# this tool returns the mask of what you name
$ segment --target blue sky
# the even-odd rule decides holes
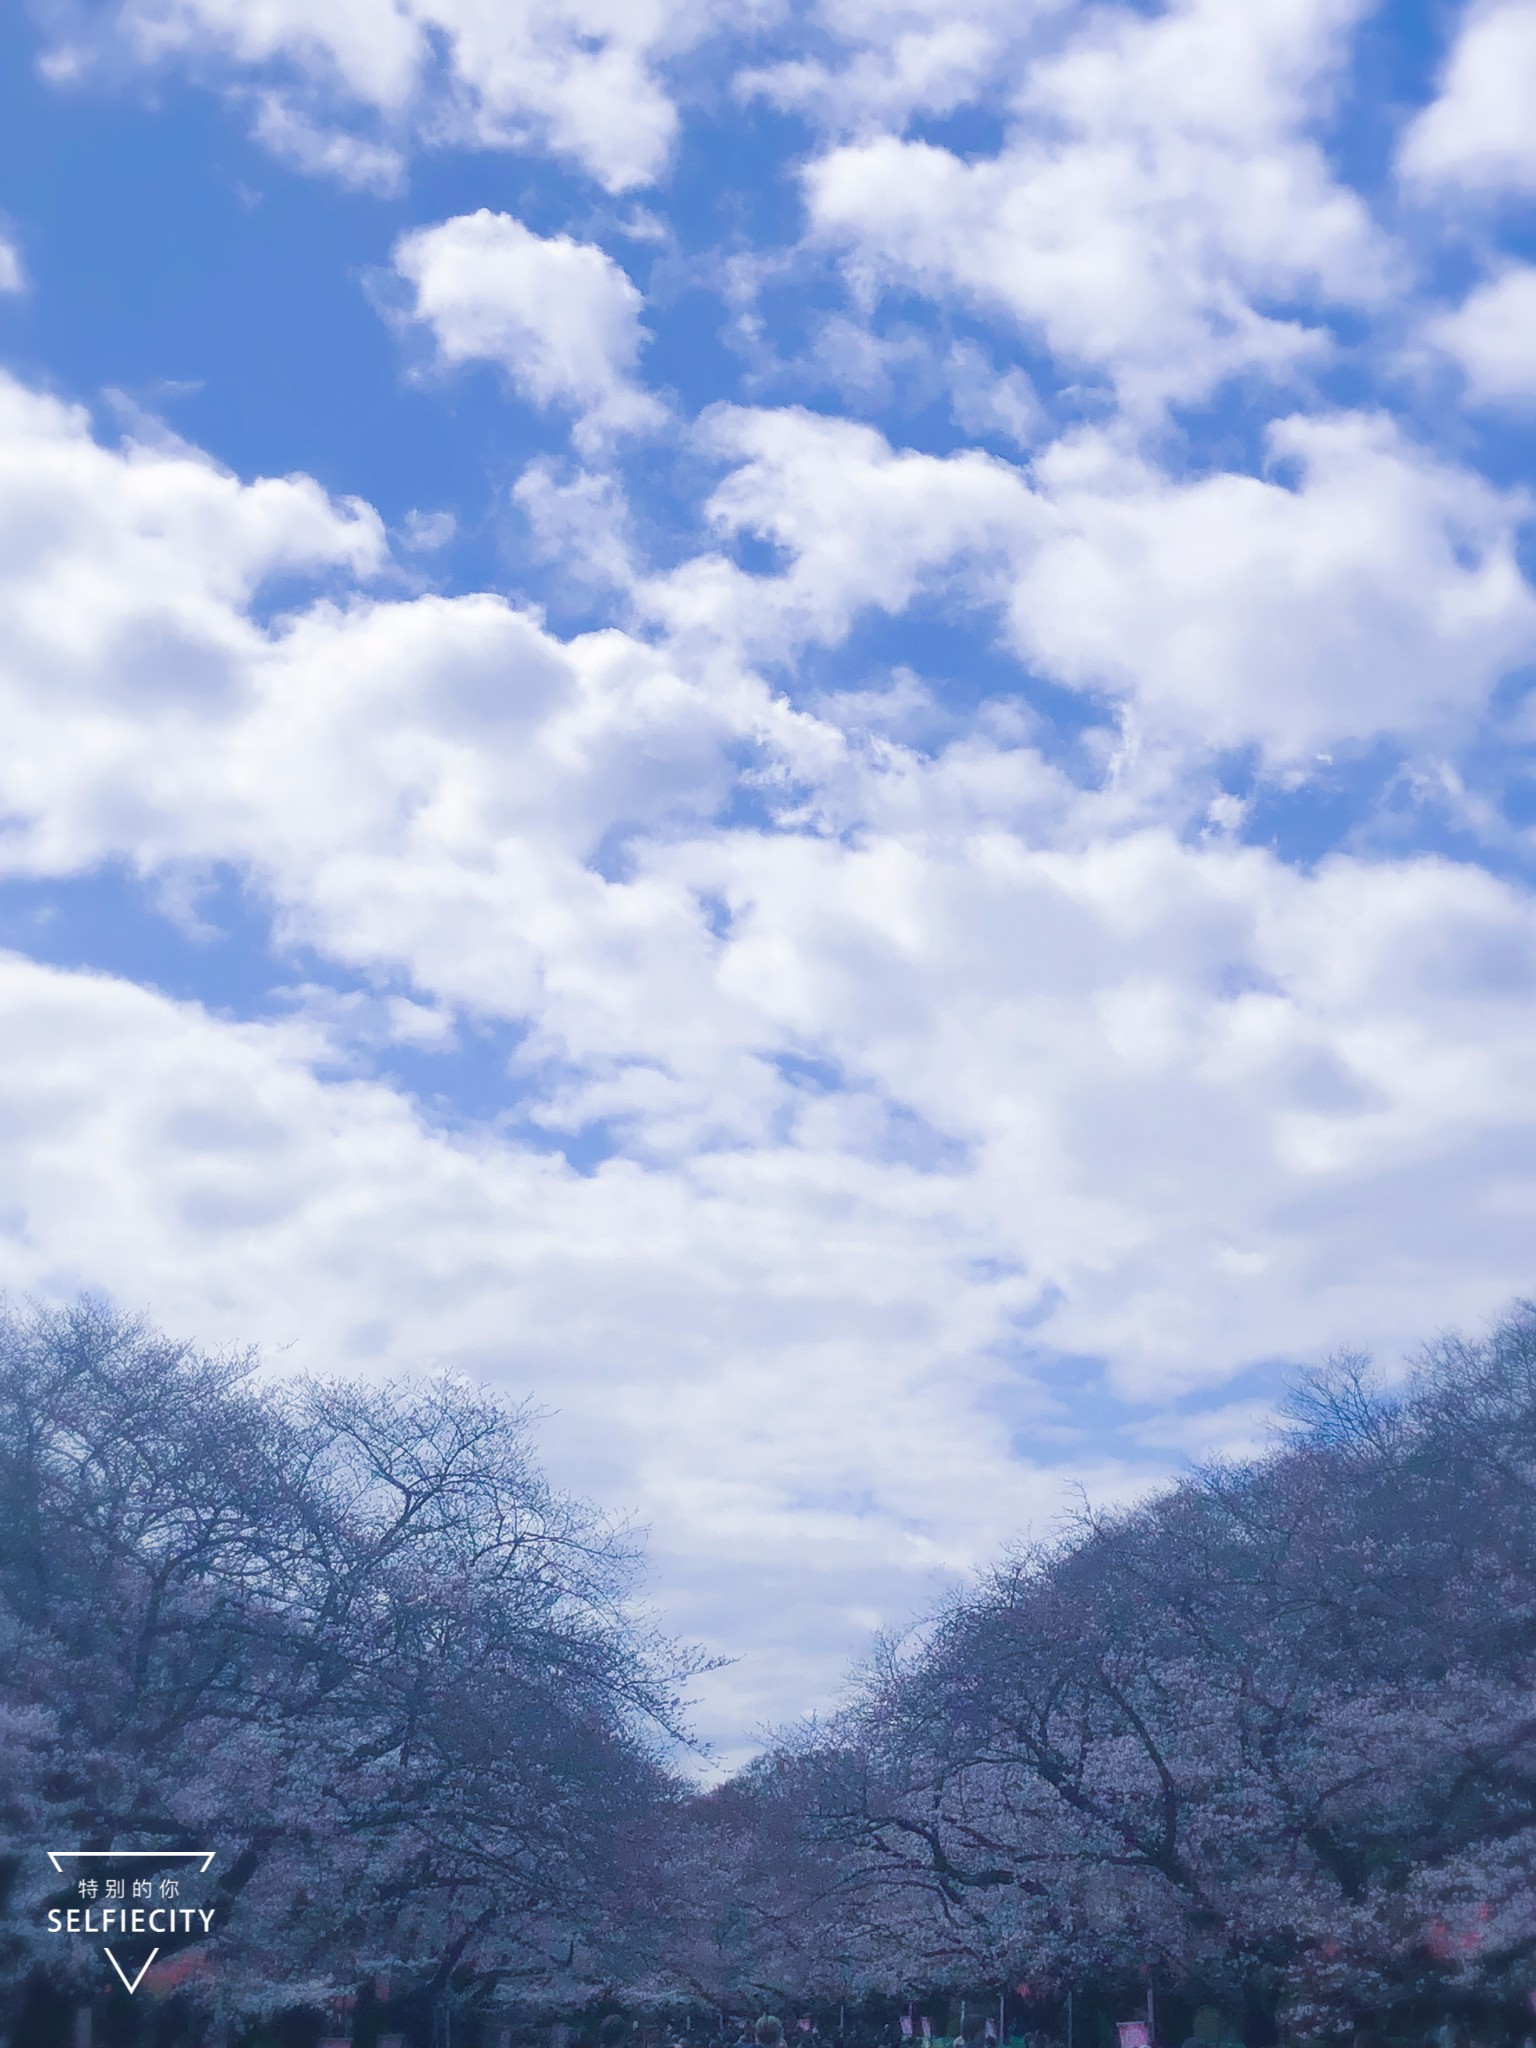
[[[1110,1502],[1199,1457],[1256,1443],[1286,1370],[1344,1344],[1402,1354],[1529,1291],[1536,1210],[1536,552],[1536,0],[1371,8],[1360,0],[946,0],[499,0],[89,0],[0,18],[0,1135],[0,1281],[45,1297],[87,1285],[205,1342],[257,1341],[276,1363],[371,1374],[448,1365],[537,1397],[556,1475],[649,1525],[652,1595],[667,1623],[734,1661],[704,1681],[699,1722],[729,1762],[768,1724],[831,1702],[848,1661],[1017,1534],[1051,1530],[1079,1484]]]

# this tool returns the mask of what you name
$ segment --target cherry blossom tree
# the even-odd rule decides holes
[[[634,1617],[635,1544],[627,1532],[551,1488],[530,1456],[528,1414],[446,1376],[384,1388],[264,1380],[248,1356],[210,1356],[90,1303],[8,1317],[0,1329],[0,1628],[6,1638],[0,1864],[12,1905],[0,1964],[12,1982],[71,1960],[35,1935],[51,1878],[42,1845],[217,1848],[218,1996],[237,2007],[301,1979],[337,1987],[373,1968],[487,1997],[506,1980],[555,1981],[596,1915],[620,1830],[676,1790],[665,1759],[682,1734],[680,1692],[693,1663]]]
[[[789,1733],[728,1784],[700,1792],[673,1769],[690,1660],[635,1619],[633,1537],[550,1488],[531,1457],[526,1413],[446,1377],[384,1388],[266,1379],[248,1357],[211,1357],[87,1304],[9,1317],[0,1334],[0,1978],[65,1985],[73,1962],[35,1933],[49,1882],[38,1843],[216,1845],[223,1932],[212,1965],[177,1963],[190,1993],[243,2013],[306,1985],[317,2000],[382,1971],[423,1998],[578,2009],[600,2000],[737,2010],[917,1993],[933,1986],[1157,1987],[1246,2016],[1250,2048],[1281,2032],[1342,2036],[1372,2012],[1401,2033],[1452,2015],[1519,2039],[1536,1972],[1536,1308],[1519,1308],[1481,1342],[1442,1341],[1395,1394],[1350,1356],[1299,1385],[1272,1451],[1245,1465],[1212,1465],[1122,1514],[1088,1515],[1061,1542],[1011,1556],[902,1643],[883,1646],[836,1717]]]
[[[936,1616],[913,1650],[888,1649],[843,1717],[783,1751],[797,1772],[805,1837],[839,1845],[844,1912],[871,1934],[885,1918],[888,1981],[917,1970],[995,1983],[1020,1973],[1072,1982],[1141,1970],[1296,2028],[1346,2029],[1357,2011],[1462,2011],[1514,2027],[1536,1974],[1536,1310],[1520,1308],[1483,1343],[1446,1342],[1430,1351],[1400,1397],[1381,1392],[1360,1359],[1344,1358],[1297,1389],[1289,1430],[1270,1455],[1245,1466],[1209,1468],[1127,1514],[1086,1517],[1065,1542],[1018,1555]]]

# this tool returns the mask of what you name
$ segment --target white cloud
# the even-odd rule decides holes
[[[1042,436],[1046,427],[1045,412],[1028,377],[1018,367],[999,374],[975,345],[955,343],[950,351],[947,364],[951,393],[951,412],[958,425],[967,433],[999,435],[1025,448]]]
[[[627,591],[637,578],[629,536],[629,507],[615,476],[609,471],[580,469],[568,474],[546,458],[530,463],[514,487],[512,499],[527,520],[536,554],[575,582]]]
[[[1494,0],[1470,8],[1451,52],[1436,99],[1417,116],[1406,131],[1400,156],[1401,169],[1411,181],[1486,194],[1536,191],[1536,40],[1536,0]]]
[[[733,465],[704,508],[706,522],[725,538],[747,533],[777,543],[790,559],[781,576],[750,575],[721,553],[700,554],[642,592],[642,602],[677,635],[724,638],[758,656],[785,652],[805,641],[833,644],[844,636],[855,613],[866,605],[899,613],[933,577],[968,556],[995,562],[1018,548],[1039,518],[1021,474],[1007,464],[977,450],[945,458],[892,449],[876,429],[791,408],[771,411],[723,408],[705,417],[698,436],[704,448]]]
[[[1211,662],[1234,702],[1277,690],[1268,638],[1323,664],[1346,631],[1408,663],[1399,694],[1434,698],[1458,630],[1491,662],[1496,502],[1356,421],[1291,431],[1301,485],[1182,484],[1056,450],[1029,480],[1004,462],[895,453],[870,431],[801,414],[721,414],[711,426],[732,467],[711,516],[777,538],[790,562],[781,580],[708,563],[657,645],[611,630],[564,641],[492,595],[381,602],[355,583],[380,565],[378,522],[299,479],[244,485],[177,444],[102,448],[76,410],[0,384],[0,803],[11,870],[76,874],[108,859],[171,879],[231,863],[280,923],[355,977],[359,1000],[309,997],[291,1022],[241,1024],[115,981],[0,958],[0,1281],[55,1292],[89,1281],[195,1335],[297,1343],[285,1362],[359,1371],[453,1359],[549,1400],[559,1473],[651,1520],[659,1590],[677,1624],[733,1649],[741,1571],[770,1565],[780,1592],[712,1715],[793,1712],[827,1687],[858,1629],[825,1617],[871,1607],[899,1620],[945,1566],[987,1553],[1022,1517],[1053,1512],[1064,1468],[1109,1493],[1133,1479],[1117,1449],[1085,1455],[1085,1414],[1035,1377],[1032,1347],[1106,1354],[1126,1395],[1221,1387],[1238,1366],[1351,1338],[1390,1345],[1529,1288],[1536,1117],[1536,905],[1512,884],[1450,862],[1333,860],[1311,873],[1069,782],[1007,725],[977,720],[930,757],[789,708],[740,661],[742,645],[841,632],[858,604],[901,606],[942,560],[968,554],[1000,604],[1027,563],[1093,546],[1124,578],[1104,639],[1019,603],[1064,668],[1142,656],[1136,688],[1186,719],[1199,670],[1177,620],[1211,607]],[[450,1136],[360,1064],[390,1040],[447,1059],[496,1022],[516,1041],[503,1116]],[[320,593],[265,621],[250,606],[272,572],[318,578]],[[613,1156],[580,1174],[549,1148],[601,1119]],[[1393,561],[1439,654],[1408,653]],[[1163,546],[1207,565],[1176,607]],[[1435,535],[1451,519],[1467,529],[1459,585]],[[779,1651],[813,1606],[823,1618],[807,1652]],[[1361,702],[1398,717],[1389,689],[1367,676]]]
[[[1536,599],[1520,573],[1514,546],[1523,503],[1502,497],[1478,477],[1412,446],[1385,415],[1342,414],[1281,420],[1268,431],[1271,458],[1295,471],[1294,482],[1227,472],[1176,484],[1092,432],[1055,445],[1036,464],[1035,485],[1057,516],[1055,530],[1024,569],[1012,599],[1012,629],[1022,650],[1060,679],[1130,693],[1147,732],[1176,731],[1218,747],[1257,741],[1273,759],[1301,757],[1330,743],[1467,723],[1481,711],[1500,675],[1536,650]]]
[[[395,268],[415,289],[414,317],[431,327],[440,363],[488,361],[502,368],[525,397],[539,405],[562,404],[577,411],[588,435],[649,424],[662,416],[656,402],[640,390],[633,378],[645,331],[641,324],[642,296],[622,269],[601,248],[560,235],[543,239],[509,216],[482,209],[403,236],[394,249]]]
[[[428,1129],[407,1101],[375,1083],[320,1078],[325,1045],[311,1025],[236,1025],[116,980],[61,972],[0,954],[0,1160],[10,1189],[0,1223],[0,1283],[58,1294],[88,1283],[207,1340],[261,1340],[275,1366],[366,1373],[456,1364],[544,1400],[557,1412],[543,1433],[562,1479],[639,1510],[651,1524],[654,1585],[675,1624],[749,1660],[716,1683],[708,1721],[733,1733],[826,1698],[850,1646],[837,1606],[874,1595],[898,1618],[1021,1503],[1048,1516],[1062,1496],[1060,1476],[1011,1463],[999,1428],[971,1408],[991,1371],[978,1355],[1014,1288],[966,1279],[969,1231],[917,1177],[780,1147],[758,1161],[720,1156],[660,1169],[618,1160],[590,1175],[486,1133],[456,1139]],[[777,1580],[781,1599],[740,1617],[739,1576],[746,1568]],[[914,1473],[939,1490],[930,1504],[913,1499]],[[1100,1461],[1107,1485],[1125,1474]]]
[[[1133,408],[1202,396],[1225,377],[1248,370],[1284,377],[1328,351],[1327,333],[1297,316],[1293,302],[1369,303],[1385,290],[1391,263],[1359,200],[1336,182],[1306,127],[1324,100],[1357,0],[1293,0],[1257,11],[1238,0],[1181,0],[1154,18],[1115,8],[1092,13],[1064,47],[1029,68],[1010,141],[997,157],[968,160],[935,145],[886,135],[836,148],[809,166],[805,183],[814,236],[846,250],[850,274],[860,289],[895,284],[1010,315],[1068,366],[1102,371]]]
[[[750,575],[721,554],[699,555],[642,592],[643,601],[676,635],[726,642],[747,654],[783,656],[805,642],[836,643],[864,607],[899,614],[924,590],[998,611],[1022,660],[1055,680],[1129,701],[1142,736],[1185,749],[1258,744],[1273,761],[1303,758],[1331,743],[1465,726],[1480,713],[1500,676],[1536,649],[1536,600],[1518,569],[1515,542],[1524,504],[1411,444],[1385,415],[1296,416],[1270,429],[1271,477],[1225,472],[1173,481],[1109,433],[1086,431],[1050,445],[1025,469],[973,450],[944,458],[891,449],[876,430],[795,411],[726,411],[707,421],[708,444],[736,462],[705,508],[716,529],[768,538],[787,556],[780,573]]]
[[[90,862],[104,845],[144,833],[147,858],[176,850],[165,837],[167,808],[186,796],[184,748],[220,745],[250,691],[250,664],[262,641],[244,609],[269,578],[288,573],[368,575],[383,559],[382,525],[366,506],[334,504],[310,479],[264,480],[249,486],[173,441],[110,452],[91,440],[85,414],[0,378],[0,528],[6,539],[0,562],[0,656],[19,774],[0,857],[10,868]]]
[[[1358,0],[1175,0],[1160,9],[986,0],[821,0],[789,60],[740,81],[825,124],[805,181],[813,243],[843,252],[858,317],[813,318],[803,371],[871,405],[909,398],[916,431],[1008,435],[1020,456],[899,447],[873,427],[796,408],[708,408],[672,475],[714,464],[694,540],[658,568],[607,452],[616,434],[664,417],[641,383],[642,294],[604,249],[483,209],[402,235],[394,259],[440,365],[491,363],[532,403],[574,414],[581,459],[530,463],[514,494],[535,549],[611,600],[618,625],[566,637],[494,592],[417,596],[423,561],[392,570],[380,520],[301,476],[244,483],[149,423],[107,447],[80,411],[0,378],[0,875],[87,878],[113,863],[196,943],[218,945],[207,877],[234,875],[284,946],[319,956],[255,1023],[0,951],[0,1284],[52,1293],[91,1283],[197,1337],[289,1344],[284,1363],[361,1372],[454,1361],[547,1401],[559,1476],[647,1518],[667,1618],[748,1662],[716,1680],[711,1716],[737,1726],[816,1703],[875,1618],[900,1622],[946,1572],[1056,1509],[1065,1475],[1112,1497],[1138,1482],[1115,1402],[1165,1404],[1142,1447],[1153,1458],[1252,1438],[1262,1419],[1232,1373],[1348,1340],[1393,1347],[1528,1290],[1536,1204],[1536,897],[1515,882],[1448,859],[1333,857],[1305,870],[1240,837],[1276,785],[1326,750],[1385,743],[1476,812],[1447,760],[1536,642],[1536,605],[1515,557],[1524,504],[1367,409],[1281,419],[1250,475],[1157,434],[1169,405],[1248,372],[1292,380],[1329,354],[1328,307],[1392,305],[1393,254],[1318,145]],[[417,144],[554,149],[615,191],[658,175],[675,131],[665,67],[709,30],[768,16],[706,0],[127,0],[112,16],[138,55],[225,79],[269,146],[302,168],[388,194]],[[1403,159],[1419,179],[1519,185],[1529,142],[1503,100],[1530,7],[1477,8]],[[1530,396],[1531,271],[1514,265],[1421,330],[1490,403]],[[1024,368],[944,318],[879,325],[886,286],[979,308],[1123,402],[1114,425],[1061,432]],[[745,248],[714,273],[763,288],[759,363],[786,374],[769,291],[823,290],[812,253]],[[977,101],[1008,123],[990,159],[884,132]],[[416,558],[456,538],[452,513],[419,505],[391,533]],[[1049,684],[1082,693],[1085,733],[1030,709]],[[1258,764],[1253,802],[1222,786],[1225,749]],[[1207,1397],[1206,1421],[1165,1415],[1178,1391]],[[1039,1354],[1107,1363],[1053,1381]],[[962,632],[925,660],[933,612]],[[742,1573],[772,1593],[743,1617]],[[676,248],[658,275],[697,284]]]
[[[25,287],[25,274],[18,249],[10,238],[0,232],[0,294],[19,294]]]
[[[1465,374],[1473,399],[1487,404],[1530,404],[1536,400],[1536,266],[1514,263],[1474,290],[1459,308],[1426,323],[1426,340],[1453,358]]]
[[[268,91],[258,95],[254,134],[275,155],[308,174],[327,176],[350,188],[386,196],[399,192],[404,181],[405,164],[399,149],[351,134],[339,127],[324,128],[275,92]]]
[[[826,0],[814,11],[818,29],[838,47],[834,59],[800,56],[745,70],[738,77],[738,91],[762,95],[780,105],[808,111],[833,130],[856,129],[874,123],[899,125],[916,113],[944,114],[979,98],[997,99],[1014,77],[1036,24],[1064,12],[1068,0],[926,0]]]
[[[109,16],[118,42],[147,63],[215,60],[271,79],[258,134],[298,161],[355,182],[363,153],[389,152],[397,140],[454,141],[494,148],[546,147],[575,161],[609,190],[620,191],[652,180],[667,159],[677,118],[658,71],[661,59],[697,40],[711,22],[706,0],[499,0],[330,0],[323,6],[288,0],[121,0]],[[382,125],[383,139],[308,148],[303,137],[335,130],[336,120],[360,110]],[[60,43],[48,66],[61,81],[77,75],[91,59],[90,45]],[[311,119],[317,105],[336,118]]]
[[[412,507],[405,514],[398,531],[399,543],[410,552],[431,553],[447,545],[456,535],[457,521],[454,515],[445,509],[427,510]]]

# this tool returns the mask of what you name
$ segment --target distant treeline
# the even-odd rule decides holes
[[[526,1415],[449,1378],[381,1389],[262,1379],[245,1358],[210,1358],[88,1304],[9,1317],[0,1331],[0,1878],[6,1893],[0,1984],[13,2013],[80,1996],[95,1953],[37,1931],[57,1886],[44,1845],[214,1842],[225,1927],[207,1967],[188,1959],[180,1999],[240,2033],[262,2010],[355,1995],[358,2032],[422,2029],[450,2002],[473,2030],[515,2014],[594,2018],[609,2006],[692,2018],[698,2037],[766,2005],[896,2037],[909,2001],[968,2014],[973,2035],[1003,1994],[1007,2029],[1062,2040],[1073,1994],[1077,2048],[1111,2048],[1111,2021],[1154,2004],[1158,2037],[1245,2040],[1466,2029],[1491,2042],[1536,2032],[1536,1309],[1521,1306],[1483,1342],[1440,1341],[1396,1395],[1348,1357],[1300,1384],[1272,1451],[1251,1463],[1207,1467],[1131,1511],[1084,1517],[1061,1541],[1015,1555],[863,1672],[840,1714],[785,1736],[742,1775],[704,1795],[675,1766],[690,1659],[635,1620],[633,1546],[623,1530],[553,1492],[529,1458]]]

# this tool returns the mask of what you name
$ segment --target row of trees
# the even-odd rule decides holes
[[[259,1380],[248,1357],[210,1357],[89,1302],[0,1322],[0,1900],[0,1993],[15,2008],[29,1979],[103,1968],[91,1945],[46,1940],[45,1906],[68,1903],[43,1849],[217,1845],[218,1997],[234,2012],[390,1972],[398,1981],[546,1990],[569,1972],[575,1944],[599,1941],[620,1850],[637,1817],[677,1794],[664,1757],[675,1744],[690,1659],[639,1624],[630,1600],[637,1553],[629,1534],[553,1491],[529,1456],[528,1416],[451,1379],[391,1388]]]
[[[1158,1983],[1246,2018],[1250,2034],[1349,2033],[1366,2015],[1406,2033],[1457,2016],[1497,2036],[1536,2033],[1536,1309],[1523,1308],[1483,1343],[1441,1342],[1396,1399],[1373,1389],[1364,1360],[1344,1358],[1297,1391],[1286,1436],[1258,1462],[1205,1469],[1128,1513],[1085,1517],[1061,1543],[1020,1553],[952,1602],[911,1644],[886,1646],[840,1716],[783,1742],[692,1818],[718,1865],[748,1873],[720,1930],[749,1924],[770,1976],[817,1992],[1030,1980],[1038,1991],[1096,1984]]]
[[[1480,1343],[1441,1342],[1395,1397],[1347,1358],[1298,1390],[1286,1433],[1256,1462],[1204,1469],[1127,1513],[1085,1517],[1055,1545],[1021,1552],[871,1664],[833,1719],[788,1733],[738,1779],[699,1795],[674,1767],[691,1659],[645,1629],[631,1601],[636,1550],[628,1534],[553,1492],[529,1459],[527,1417],[449,1379],[385,1390],[256,1379],[248,1359],[211,1359],[90,1306],[9,1319],[0,1332],[0,1887],[8,1891],[0,1991],[67,1967],[35,1934],[48,1882],[40,1844],[218,1843],[226,1923],[215,1986],[231,2008],[371,1978],[573,2009],[600,1997],[742,2012],[764,2002],[856,2006],[951,1987],[1029,1984],[1037,2002],[1110,1986],[1124,2004],[1145,1986],[1229,2013],[1250,2037],[1349,2034],[1366,2015],[1404,2035],[1457,2015],[1495,2038],[1536,2031],[1536,1308],[1519,1310]]]

